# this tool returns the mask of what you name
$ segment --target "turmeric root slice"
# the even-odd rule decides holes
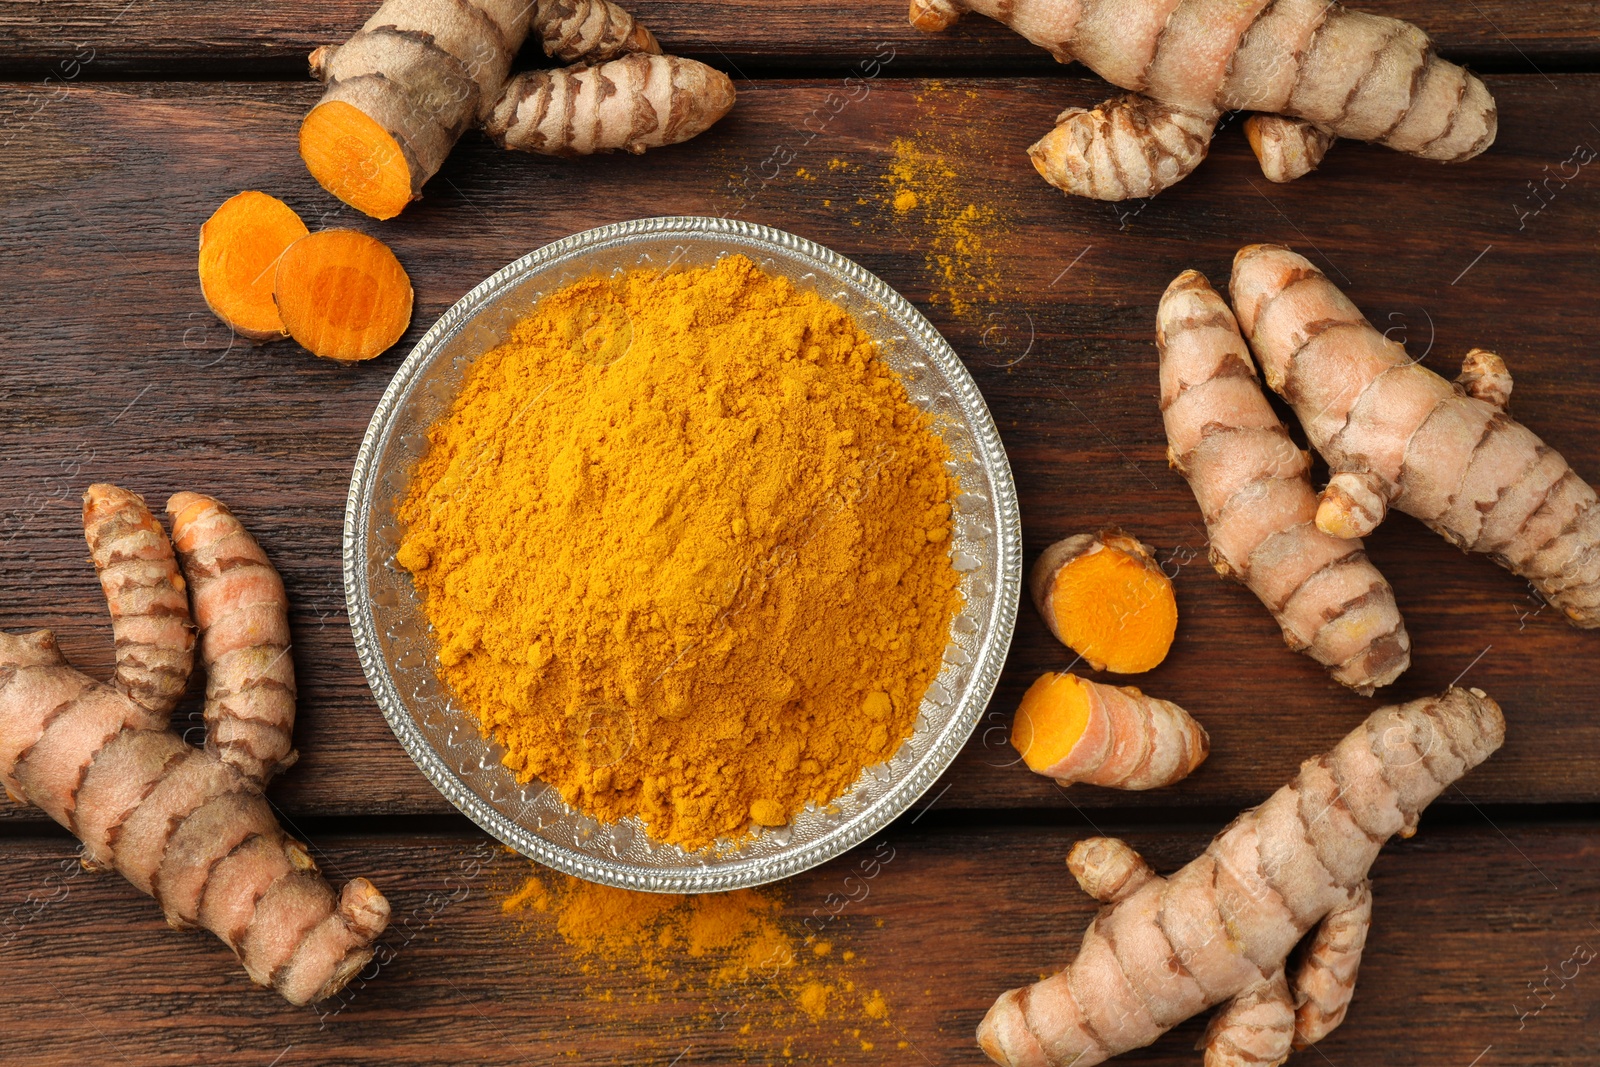
[[[318,105],[304,118],[299,133],[299,151],[310,172],[325,189],[340,200],[374,218],[383,220],[395,217],[418,195],[422,182],[400,144],[384,125],[356,106],[343,100],[333,98]]]
[[[1026,692],[1013,722],[1012,743],[1030,768],[1065,785],[1077,782],[1139,791],[1171,784],[1189,775],[1207,756],[1210,742],[1206,731],[1186,711],[1171,702],[1147,696],[1136,688],[1101,685],[1070,674],[1045,673]]]
[[[410,323],[414,294],[406,272],[386,244],[356,231],[335,229],[309,235],[294,243],[280,258],[273,297],[290,335],[313,354],[345,363],[374,358],[398,341]]]
[[[296,213],[282,201],[259,191],[244,191],[224,202],[200,228],[198,270],[202,292],[207,304],[222,322],[247,339],[262,341],[282,338],[288,333],[272,297],[277,260],[289,246],[310,232]]]
[[[1048,547],[1035,566],[1030,581],[1032,597],[1051,632],[1095,669],[1121,673],[1141,673],[1162,663],[1174,639],[1178,613],[1171,583],[1154,558],[1151,549],[1120,530],[1110,529],[1098,535],[1079,534]]]

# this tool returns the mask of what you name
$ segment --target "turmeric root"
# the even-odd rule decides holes
[[[175,546],[189,580],[194,616],[205,636],[200,646],[207,684],[203,717],[207,725],[206,750],[259,786],[296,761],[291,739],[296,693],[288,630],[287,597],[280,577],[254,539],[220,501],[184,491],[170,498],[167,509]]]
[[[205,301],[218,318],[241,336],[258,341],[277,339],[288,335],[272,296],[277,262],[286,249],[309,232],[299,216],[282,201],[258,191],[244,191],[224,202],[201,227],[199,245],[199,277]]]
[[[1027,150],[1036,170],[1051,184],[1070,194],[1109,201],[1152,196],[1187,176],[1206,156],[1219,114],[1199,114],[1165,105],[1134,93],[1104,102],[1094,109],[1068,108],[1058,115],[1055,128]]]
[[[22,635],[0,634],[0,777],[11,796],[35,804],[81,839],[86,867],[114,867],[141,891],[154,896],[174,928],[204,926],[233,949],[254,982],[275,988],[292,1003],[301,1004],[331,996],[372,957],[371,943],[388,923],[389,903],[364,877],[351,880],[335,895],[302,845],[284,835],[260,789],[261,781],[242,774],[211,746],[195,749],[170,730],[166,712],[149,708],[69,667],[48,630]],[[171,506],[191,523],[194,546],[182,562],[191,589],[200,590],[203,649],[228,639],[247,654],[251,621],[278,610],[263,608],[262,586],[281,587],[255,570],[271,567],[242,548],[243,532],[218,519],[220,506],[192,494],[178,494]],[[137,558],[148,567],[144,587],[153,603],[182,605],[184,589],[169,542],[138,496],[98,484],[85,493],[85,533],[106,589],[124,589],[112,571]],[[246,578],[236,583],[223,573],[202,574],[199,568],[215,566],[224,572],[234,559],[245,559]],[[185,607],[176,616],[188,624]]]
[[[1513,385],[1511,376],[1503,359],[1495,353],[1475,347],[1463,358],[1462,369],[1456,380],[1467,394],[1503,411],[1509,411],[1509,404]]]
[[[1336,680],[1364,694],[1395,680],[1409,665],[1410,642],[1389,584],[1366,557],[1361,541],[1322,531],[1316,524],[1318,502],[1309,480],[1309,458],[1292,441],[1265,398],[1234,316],[1202,274],[1185,271],[1166,289],[1158,313],[1157,341],[1160,354],[1161,400],[1172,466],[1187,478],[1205,517],[1215,570],[1244,584],[1262,600],[1278,622],[1288,645],[1322,663]]]
[[[1155,559],[1150,548],[1118,529],[1109,529],[1097,535],[1079,534],[1055,543],[1045,550],[1030,573],[1030,589],[1035,605],[1052,633],[1095,669],[1121,673],[1140,673],[1154,668],[1165,658],[1174,639],[1178,613],[1171,583]]]
[[[1355,981],[1371,920],[1372,901],[1370,883],[1364,880],[1350,889],[1347,901],[1334,907],[1318,926],[1295,973],[1294,986],[1300,999],[1295,1014],[1293,1047],[1303,1048],[1321,1039],[1343,1022],[1353,994]]]
[[[1097,837],[1080,840],[1068,854],[1067,866],[1084,892],[1104,903],[1115,903],[1130,896],[1156,875],[1154,871],[1139,854],[1124,842],[1116,838]]]
[[[300,152],[311,173],[326,190],[353,207],[381,220],[393,217],[420,194],[421,186],[437,171],[460,136],[488,112],[508,75],[513,57],[527,35],[534,7],[528,0],[385,0],[363,27],[342,46],[319,48],[311,54],[311,73],[328,86],[320,102],[305,118],[299,133]]]
[[[410,323],[414,294],[407,274],[387,245],[373,237],[351,230],[333,229],[309,235],[292,244],[279,259],[273,296],[290,336],[313,354],[345,363],[374,358],[398,341]]]
[[[1403,347],[1373,328],[1344,294],[1304,258],[1280,246],[1256,245],[1241,249],[1235,260],[1231,290],[1239,321],[1271,387],[1287,399],[1300,418],[1313,447],[1328,461],[1332,476],[1317,510],[1316,525],[1335,536],[1360,537],[1376,526],[1391,505],[1411,514],[1464,550],[1485,553],[1522,578],[1580,628],[1600,627],[1600,514],[1595,492],[1557,453],[1497,405],[1510,396],[1510,378],[1499,358],[1479,350],[1469,357],[1463,380],[1452,384],[1410,358]]]
[[[170,714],[183,695],[193,664],[195,629],[190,619],[184,583],[164,532],[139,497],[114,486],[95,486],[85,500],[84,522],[87,541],[112,617],[116,664],[112,685],[122,695],[159,721]]]
[[[720,72],[697,62],[672,56],[636,53],[592,67],[579,66],[513,76],[484,124],[485,133],[503,147],[551,155],[582,155],[621,149],[637,154],[649,148],[679,143],[701,134],[731,109],[735,99],[732,82]]]
[[[1291,1050],[1296,1018],[1293,998],[1282,967],[1252,984],[1235,996],[1211,1018],[1204,1035],[1196,1047],[1205,1050],[1204,1067],[1276,1067],[1284,1062]]]
[[[1247,138],[1265,177],[1274,183],[1285,183],[1303,176],[1316,168],[1336,139],[1334,135],[1307,121],[1280,116],[1259,114],[1250,116],[1243,122]]]
[[[563,63],[577,62],[602,63],[628,53],[660,54],[662,49],[652,33],[629,13],[610,0],[535,0],[531,27],[540,36],[545,54]]]
[[[1016,714],[1011,741],[1030,769],[1068,785],[1076,782],[1132,790],[1144,790],[1172,784],[1190,774],[1208,755],[1209,739],[1204,728],[1176,704],[1144,695],[1138,688],[1101,685],[1069,674],[1045,673],[1028,689]]]
[[[947,28],[966,10],[996,18],[1064,62],[1079,61],[1115,85],[1149,99],[1144,109],[1121,99],[1090,112],[1070,108],[1058,121],[1066,126],[1035,144],[1029,153],[1042,176],[1068,193],[1106,199],[1151,195],[1185,177],[1205,154],[1204,146],[1224,110],[1245,110],[1307,121],[1328,137],[1373,141],[1424,158],[1449,162],[1466,160],[1485,150],[1494,140],[1498,120],[1493,99],[1479,78],[1436,56],[1426,35],[1406,22],[1349,10],[1328,0],[962,0],[910,0],[911,23],[930,32]],[[1302,149],[1314,148],[1314,139],[1302,133]],[[1287,177],[1301,164],[1277,168]]]
[[[299,150],[311,173],[333,196],[378,219],[397,216],[438,170],[464,131],[497,115],[495,138],[514,147],[573,154],[622,147],[635,151],[688,139],[707,128],[731,107],[734,91],[728,77],[702,64],[674,57],[667,63],[637,61],[661,51],[651,32],[608,0],[385,0],[361,30],[340,47],[323,46],[311,54],[311,74],[328,85],[322,99],[301,124]],[[537,31],[549,54],[564,62],[582,60],[602,64],[509,79],[512,59],[531,30]]]
[[[1208,1033],[1207,1063],[1278,1062],[1288,1054],[1294,1000],[1325,995],[1303,969],[1288,984],[1288,997],[1277,984],[1291,949],[1315,927],[1314,944],[1341,945],[1347,973],[1354,940],[1332,928],[1362,921],[1359,902],[1373,860],[1390,835],[1414,833],[1419,813],[1449,785],[1493,753],[1504,740],[1504,722],[1499,707],[1479,690],[1452,688],[1441,696],[1378,709],[1330,752],[1306,761],[1293,781],[1223,830],[1201,856],[1170,877],[1138,876],[1121,842],[1085,850],[1074,870],[1085,890],[1101,894],[1120,880],[1094,868],[1096,860],[1134,871],[1137,887],[1101,910],[1089,926],[1075,961],[1053,977],[1000,996],[978,1029],[978,1043],[995,1062],[1013,1067],[1090,1067],[1123,1052],[1148,1045],[1172,1026],[1211,1006],[1227,1002],[1222,1023]]]

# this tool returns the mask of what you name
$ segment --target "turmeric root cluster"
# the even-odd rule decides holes
[[[1230,309],[1199,272],[1187,271],[1171,284],[1161,302],[1158,317],[1162,409],[1172,466],[1188,479],[1205,517],[1215,569],[1246,584],[1274,614],[1289,646],[1318,660],[1337,681],[1365,694],[1392,681],[1409,666],[1409,641],[1390,585],[1367,558],[1360,540],[1326,531],[1316,523],[1318,503],[1311,486],[1309,456],[1295,445],[1263,394],[1249,354]]]
[[[1158,313],[1162,408],[1172,465],[1187,478],[1205,517],[1215,568],[1245,583],[1275,615],[1288,644],[1323,663],[1334,678],[1364,694],[1391,682],[1408,667],[1410,642],[1388,583],[1365,556],[1361,541],[1393,506],[1410,513],[1466,551],[1483,552],[1524,579],[1579,627],[1600,627],[1600,507],[1594,490],[1551,448],[1506,413],[1513,382],[1503,360],[1482,348],[1470,350],[1455,381],[1445,381],[1368,323],[1350,301],[1306,259],[1282,247],[1254,244],[1237,254],[1231,284],[1233,311],[1196,271],[1186,271],[1169,286]],[[1310,488],[1308,458],[1291,440],[1261,392],[1252,351],[1269,387],[1287,399],[1332,475],[1320,495]]]
[[[910,20],[922,30],[943,31],[968,10],[996,18],[1065,63],[1076,60],[1129,93],[1092,109],[1068,108],[1058,117],[1056,127],[1028,150],[1034,164],[1045,180],[1071,194],[1112,201],[1153,195],[1185,177],[1203,160],[1220,116],[1229,109],[1256,112],[1246,123],[1249,139],[1269,180],[1290,181],[1314,168],[1337,137],[1373,141],[1422,158],[1448,162],[1468,160],[1492,144],[1497,126],[1495,103],[1481,80],[1436,55],[1426,34],[1401,20],[1352,11],[1330,0],[1245,0],[1227,3],[1166,0],[910,0]]]
[[[320,102],[306,117],[300,131],[300,152],[311,173],[333,196],[378,219],[397,216],[437,171],[463,132],[476,125],[504,147],[545,154],[575,155],[620,149],[635,152],[688,140],[707,129],[732,107],[735,93],[724,74],[695,61],[664,55],[654,36],[611,0],[386,0],[362,28],[342,46],[318,48],[311,56],[311,73],[328,86]],[[570,67],[511,75],[511,62],[530,31],[538,34],[547,53]]]
[[[1393,681],[1409,663],[1409,641],[1391,588],[1366,557],[1360,541],[1392,506],[1409,512],[1465,550],[1489,553],[1582,627],[1600,627],[1600,501],[1557,453],[1506,414],[1512,380],[1499,356],[1473,348],[1454,383],[1431,372],[1376,330],[1323,274],[1289,249],[1255,244],[1238,252],[1231,281],[1232,310],[1198,272],[1186,271],[1167,288],[1158,315],[1162,409],[1172,465],[1187,478],[1205,517],[1215,568],[1245,583],[1276,616],[1290,645],[1323,663],[1334,678],[1364,694]],[[1122,842],[1100,837],[1078,843],[1067,863],[1084,890],[1105,903],[1065,971],[999,997],[977,1032],[983,1051],[1007,1067],[1086,1067],[1151,1042],[1188,1016],[1220,1003],[1203,1039],[1208,1067],[1277,1063],[1339,1026],[1349,1005],[1373,907],[1367,870],[1388,836],[1413,834],[1422,807],[1502,744],[1505,725],[1499,707],[1480,690],[1451,688],[1443,696],[1380,709],[1331,752],[1305,762],[1296,780],[1222,831],[1201,857],[1165,879]],[[1205,731],[1171,703],[1066,675],[1047,674],[1027,690],[1011,736],[1028,767],[1059,780],[1138,789],[1171,784],[1197,766],[1206,754]],[[1150,634],[1150,570],[1143,546],[1105,536],[1070,539],[1047,550],[1034,575],[1034,597],[1052,630],[1097,668],[1143,660],[1116,646],[1116,634]],[[1268,385],[1288,401],[1333,474],[1320,496],[1311,489],[1308,460],[1266,401],[1251,353]],[[1288,955],[1308,932],[1311,938],[1293,969]]]
[[[199,277],[207,303],[224,323],[248,339],[263,342],[291,336],[313,354],[342,362],[362,361],[379,355],[402,337],[410,321],[414,296],[409,278],[391,250],[379,240],[350,229],[331,229],[311,234],[295,212],[281,201],[260,191],[245,191],[227,200],[200,229]]]
[[[1218,834],[1201,856],[1168,878],[1156,874],[1125,842],[1097,837],[1078,843],[1067,862],[1082,888],[1105,904],[1088,928],[1074,962],[1054,976],[999,996],[978,1029],[978,1043],[995,1062],[1012,1067],[1087,1067],[1152,1042],[1173,1026],[1210,1006],[1222,1004],[1205,1036],[1206,1064],[1279,1064],[1294,1048],[1317,1041],[1340,1023],[1348,1006],[1371,912],[1368,870],[1389,836],[1414,834],[1420,812],[1448,786],[1492,754],[1504,740],[1504,721],[1499,707],[1480,690],[1452,688],[1441,696],[1378,709],[1330,752],[1304,762],[1296,779]],[[1285,970],[1290,951],[1310,931],[1309,951],[1291,977]]]
[[[387,901],[365,878],[354,878],[336,894],[302,845],[285,835],[262,791],[269,779],[296,759],[291,744],[295,693],[283,583],[255,541],[219,501],[196,493],[178,493],[167,503],[178,553],[140,497],[113,486],[95,485],[84,495],[84,531],[112,614],[117,666],[111,685],[101,684],[68,665],[49,631],[0,636],[0,780],[13,798],[35,804],[83,841],[83,863],[92,868],[112,867],[157,901],[173,927],[209,929],[235,952],[253,981],[276,989],[293,1004],[330,997],[366,964],[390,914]],[[168,717],[184,692],[193,660],[197,620],[200,655],[206,666],[205,746],[196,749],[171,730]]]
[[[1460,377],[1449,382],[1409,356],[1403,346],[1372,327],[1345,295],[1306,259],[1283,247],[1252,244],[1236,255],[1230,290],[1240,326],[1261,365],[1267,384],[1291,404],[1314,448],[1328,461],[1331,477],[1314,514],[1317,528],[1338,537],[1360,537],[1374,529],[1391,505],[1415,517],[1465,551],[1484,553],[1530,584],[1579,628],[1600,628],[1600,509],[1594,489],[1573,471],[1562,456],[1506,413],[1512,381],[1501,358],[1478,348],[1468,353]]]

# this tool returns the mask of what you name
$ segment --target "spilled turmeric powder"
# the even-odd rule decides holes
[[[818,1023],[859,1040],[863,1027],[894,1032],[888,1001],[880,990],[858,983],[862,968],[852,951],[835,958],[831,942],[812,937],[799,922],[784,915],[782,891],[767,887],[704,895],[649,894],[591,883],[531,866],[523,880],[500,897],[503,914],[518,921],[525,935],[559,945],[589,981],[585,998],[605,1004],[630,991],[652,998],[669,994],[686,1003],[700,1002],[714,1027],[760,1041],[793,1038],[798,1027]]]
[[[549,782],[570,805],[606,822],[637,815],[654,837],[694,850],[789,821],[809,804],[826,805],[849,788],[865,767],[887,760],[910,733],[924,692],[936,675],[960,595],[949,552],[955,482],[946,470],[947,449],[867,336],[842,309],[731,255],[712,268],[588,278],[546,297],[504,343],[476,360],[449,411],[436,423],[398,514],[406,528],[396,561],[411,572],[438,640],[440,675],[496,742],[519,779]]]
[[[914,133],[895,139],[883,177],[887,202],[902,232],[907,215],[921,224],[914,231],[932,282],[932,300],[956,318],[976,323],[1007,294],[1001,251],[1009,239],[1008,206],[995,202],[992,169],[973,165],[996,151],[996,146],[984,141],[986,126],[973,120],[973,111],[981,105],[978,91],[930,81],[915,99],[922,116]]]
[[[506,915],[544,918],[586,972],[604,978],[614,967],[619,975],[670,983],[692,977],[714,990],[767,973],[776,974],[796,964],[796,944],[779,919],[781,901],[771,890],[749,889],[706,895],[655,894],[622,889],[537,870],[501,902]]]

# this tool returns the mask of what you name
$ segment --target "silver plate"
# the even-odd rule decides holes
[[[446,312],[425,334],[395,375],[373,416],[355,462],[342,538],[344,583],[356,650],[379,707],[408,754],[445,797],[486,831],[523,854],[570,875],[615,886],[659,892],[719,892],[785,878],[841,854],[892,822],[929,788],[963,747],[992,694],[1010,643],[1021,585],[1020,522],[1011,472],[995,427],[973,380],[947,342],[910,303],[856,263],[796,235],[744,222],[709,217],[666,217],[629,221],[579,233],[536,250],[489,277]],[[888,763],[869,768],[827,811],[809,807],[788,827],[760,832],[739,847],[692,852],[650,840],[636,818],[606,825],[565,805],[557,791],[536,781],[519,785],[470,712],[458,706],[435,674],[436,644],[409,575],[394,562],[402,529],[393,512],[427,443],[426,431],[449,407],[472,360],[499,343],[542,297],[584,276],[635,269],[707,266],[734,252],[844,307],[877,342],[916,405],[930,412],[954,459],[950,469],[960,479],[952,550],[966,604],[954,621],[942,669],[923,700],[913,733]]]

